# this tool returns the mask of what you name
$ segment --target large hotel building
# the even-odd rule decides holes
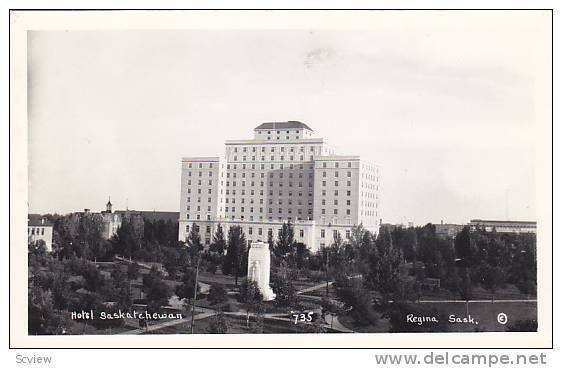
[[[363,160],[358,156],[339,155],[321,138],[316,138],[312,129],[305,124],[297,121],[264,123],[254,128],[254,139],[225,141],[225,157],[186,157],[182,159],[179,240],[185,240],[191,228],[196,225],[204,244],[210,244],[217,224],[222,224],[226,234],[230,226],[237,225],[241,226],[248,241],[267,241],[270,232],[275,240],[283,222],[290,222],[294,225],[295,241],[305,243],[312,251],[331,244],[337,232],[344,239],[349,238],[352,227],[361,223],[367,230],[377,233],[380,215],[379,193],[380,183],[380,169],[377,165]]]

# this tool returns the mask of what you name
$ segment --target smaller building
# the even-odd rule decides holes
[[[112,209],[112,205],[110,197],[106,205],[106,210],[101,212],[102,220],[103,223],[102,236],[103,239],[110,239],[116,234],[122,223],[122,219],[120,215],[116,213],[113,213]]]
[[[524,221],[490,220],[472,219],[468,225],[471,230],[482,229],[486,231],[492,231],[494,230],[499,233],[536,233],[536,221]]]
[[[461,232],[463,228],[466,225],[457,224],[453,224],[443,223],[443,221],[442,220],[440,224],[435,224],[435,232],[437,236],[444,239],[453,238],[460,232]]]
[[[34,214],[28,214],[28,243],[36,243],[41,240],[43,241],[48,252],[52,252],[53,225],[53,224],[46,219],[40,215]]]

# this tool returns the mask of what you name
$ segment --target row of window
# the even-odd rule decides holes
[[[241,164],[241,168],[242,170],[251,169],[256,169],[257,165],[255,164]],[[293,169],[297,168],[301,170],[304,169],[304,164],[289,164],[286,168]],[[238,167],[237,164],[227,164],[227,170],[237,170]],[[265,164],[260,164],[260,170],[264,170],[266,166]],[[283,169],[285,168],[284,164],[278,164],[279,169]],[[275,164],[270,164],[270,169],[275,169]],[[312,170],[313,169],[313,165],[309,165],[308,169]]]
[[[35,235],[44,235],[45,229],[44,227],[38,228],[40,227],[35,228],[35,227],[31,228],[28,228],[28,234]]]
[[[269,150],[266,150],[266,147],[259,147],[253,146],[250,151],[249,147],[240,147],[243,149],[239,150],[237,146],[233,148],[233,152],[237,153],[240,151],[244,153],[249,152],[254,152],[254,153],[259,151],[263,153],[267,151],[273,153],[277,150],[281,152],[286,152],[285,148],[289,148],[288,149],[287,151],[292,153],[298,150],[299,152],[305,152],[305,147],[303,146],[299,146],[297,150],[297,146],[291,146],[287,147],[283,146],[278,147],[272,146],[269,147]],[[310,152],[314,152],[314,146],[310,146]]]
[[[322,181],[322,185],[323,187],[327,186],[327,182],[326,181]],[[337,181],[334,181],[334,186],[339,186],[339,181],[335,180]],[[346,184],[347,186],[351,186],[351,181],[347,181]]]
[[[340,168],[340,163],[340,162],[326,162],[322,162],[322,168],[329,168],[333,167],[331,165],[332,163],[334,164],[333,168]],[[352,167],[352,162],[342,162],[341,161],[342,166],[341,167],[345,167],[350,168]]]
[[[287,161],[305,161],[305,156],[303,155],[297,156],[289,155],[291,156],[287,156]],[[255,156],[251,156],[251,160],[248,160],[248,156],[242,156],[242,160],[240,161],[257,161]],[[286,156],[281,155],[278,161],[286,161]],[[269,161],[276,161],[275,156],[271,155]],[[233,161],[239,161],[237,155],[233,155]],[[310,155],[308,161],[313,161],[314,157],[313,155]],[[262,161],[266,161],[266,156],[261,156],[260,159]]]
[[[188,163],[188,168],[193,168],[195,167],[200,169],[205,168],[213,168],[213,163],[200,163],[196,164],[192,163]]]
[[[296,234],[299,238],[303,239],[305,235],[304,233],[304,229],[299,229]],[[264,228],[258,226],[257,231],[257,235],[261,236],[264,235]],[[248,227],[247,230],[248,235],[254,235],[254,227]],[[340,235],[340,230],[333,230],[332,232],[334,239]],[[345,230],[345,238],[350,240],[351,234],[351,230]],[[206,225],[205,233],[210,235],[212,230],[210,225]],[[326,230],[321,228],[320,235],[321,239],[326,237]],[[267,231],[268,236],[273,236],[273,229],[269,228]],[[186,225],[185,230],[187,235],[190,230],[190,225]],[[200,227],[194,224],[196,232],[200,232]],[[278,229],[278,237],[281,233],[281,229]],[[241,230],[244,232],[244,229]]]

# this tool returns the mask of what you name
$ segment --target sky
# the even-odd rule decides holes
[[[358,155],[382,167],[382,222],[424,224],[428,222],[464,223],[472,219],[535,220],[536,205],[535,160],[536,41],[524,23],[513,22],[509,28],[494,21],[475,22],[466,17],[438,27],[397,24],[380,30],[347,29],[207,30],[41,31],[28,32],[29,212],[34,213],[64,213],[86,209],[102,210],[110,195],[115,209],[179,211],[181,158],[187,156],[218,156],[224,154],[224,140],[252,138],[254,128],[263,122],[297,120],[305,123],[343,155]]]

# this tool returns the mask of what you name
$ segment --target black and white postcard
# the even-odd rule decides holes
[[[393,11],[177,11],[11,11],[11,296],[11,339],[18,347],[234,347],[247,346],[270,347],[546,347],[552,343],[552,14],[549,10],[508,11],[415,10]]]

